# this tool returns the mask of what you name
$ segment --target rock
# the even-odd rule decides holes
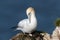
[[[27,34],[19,33],[11,38],[10,40],[40,40],[41,39],[42,40],[43,39],[43,35],[39,34],[42,32],[38,33],[40,32],[33,32],[31,37],[29,34]]]
[[[50,35],[47,33],[39,31],[36,31],[32,33],[32,36],[31,36],[28,34],[19,33],[11,38],[10,40],[50,40]]]
[[[57,18],[56,22],[55,20],[55,25],[56,27],[51,36],[52,36],[52,40],[60,40],[60,18]]]
[[[51,40],[50,34],[46,33],[44,33],[44,35],[43,40]]]
[[[52,34],[52,40],[60,40],[60,32],[58,31],[60,31],[59,27],[56,27]]]

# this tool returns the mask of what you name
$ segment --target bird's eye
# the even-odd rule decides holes
[[[32,13],[27,14],[30,15]]]

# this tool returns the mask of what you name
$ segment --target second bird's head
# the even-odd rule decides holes
[[[26,11],[27,15],[28,16],[32,14],[35,14],[35,12],[34,8],[30,7],[29,8],[28,7]]]

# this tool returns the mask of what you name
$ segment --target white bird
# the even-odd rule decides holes
[[[17,26],[16,30],[20,30],[24,33],[31,33],[36,30],[37,24],[37,20],[35,15],[35,11],[34,8],[30,7],[28,9],[27,7],[26,13],[28,17],[29,18],[21,20],[18,24],[18,28]]]

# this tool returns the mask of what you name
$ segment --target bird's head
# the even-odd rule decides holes
[[[26,11],[27,15],[28,16],[35,13],[34,8],[30,7],[29,8],[28,7]]]

